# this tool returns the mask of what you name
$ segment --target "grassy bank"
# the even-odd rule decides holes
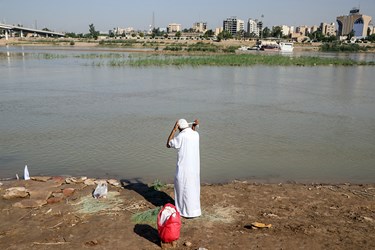
[[[362,46],[358,45],[360,44],[355,44],[337,43],[326,43],[321,46],[320,50],[324,52],[365,52],[369,50],[373,50],[374,48],[374,47],[370,45]]]
[[[344,66],[367,65],[375,65],[375,62],[356,61],[348,59],[329,58],[311,57],[306,56],[302,57],[291,57],[280,55],[245,54],[235,55],[237,54],[226,54],[222,55],[198,56],[185,56],[187,57],[179,56],[155,57],[139,58],[128,60],[112,60],[107,64],[110,66],[132,66],[136,67],[159,66],[252,66],[256,65],[279,66]]]
[[[159,67],[166,66],[175,66],[179,67],[186,66],[191,66],[195,67],[202,66],[252,66],[256,65],[277,66],[368,66],[375,66],[375,61],[359,61],[346,58],[347,59],[331,57],[333,58],[310,56],[289,56],[278,54],[254,53],[247,54],[223,53],[219,54],[211,51],[212,47],[208,46],[201,46],[198,47],[190,46],[191,52],[162,52],[134,53],[94,53],[65,54],[67,53],[32,53],[28,54],[30,58],[45,60],[72,58],[82,59],[86,60],[85,65],[117,67],[123,67],[127,66],[134,67],[142,67],[155,66]],[[8,58],[8,54],[0,53],[0,59]],[[11,57],[17,56],[20,53],[11,53]],[[203,47],[207,50],[202,51]]]

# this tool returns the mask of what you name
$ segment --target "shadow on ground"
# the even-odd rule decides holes
[[[129,179],[124,179],[120,180],[121,183],[124,188],[128,190],[132,190],[138,193],[144,197],[147,201],[151,203],[155,206],[163,206],[167,203],[169,203],[174,204],[174,200],[167,194],[165,192],[156,190],[152,187],[150,187],[146,184],[142,182],[139,178],[134,178],[136,179],[127,180]]]
[[[138,235],[142,237],[159,246],[160,248],[160,239],[157,230],[151,226],[146,224],[136,224],[134,228],[134,232]]]

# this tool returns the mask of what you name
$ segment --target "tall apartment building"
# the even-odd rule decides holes
[[[336,27],[334,23],[329,24],[325,23],[321,23],[320,28],[323,35],[328,36],[335,36],[336,34]]]
[[[249,18],[247,24],[247,31],[248,35],[252,35],[252,34],[256,36],[256,37],[260,37],[261,36],[260,32],[261,28],[259,25],[259,23],[257,19],[254,20],[254,19]]]
[[[230,34],[235,35],[242,30],[244,30],[244,21],[242,20],[240,20],[235,17],[230,17],[232,18],[227,18],[227,19],[223,21],[223,29],[224,31],[228,31]]]
[[[367,35],[368,28],[372,18],[368,16],[361,14],[360,13],[358,8],[353,8],[349,13],[349,15],[340,16],[335,19],[337,19],[338,27],[338,36],[345,36],[349,34],[353,31],[354,31],[354,36],[357,37],[366,37]]]
[[[205,22],[197,22],[193,24],[193,27],[192,27],[195,32],[204,33],[207,31],[207,23]]]
[[[168,23],[167,32],[170,33],[181,31],[181,24],[173,23],[169,24]]]

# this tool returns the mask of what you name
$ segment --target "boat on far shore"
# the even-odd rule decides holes
[[[246,46],[242,46],[237,50],[243,51],[256,50],[260,50],[260,47],[256,45],[251,47]]]
[[[292,42],[280,42],[279,45],[280,51],[283,52],[293,52],[294,47]]]
[[[294,46],[293,47],[293,42],[288,42],[264,41],[259,41],[258,46],[259,46],[261,51],[267,51],[286,52],[293,52]]]
[[[293,47],[293,42],[284,42],[266,41],[259,41],[257,44],[257,45],[251,47],[243,46],[238,49],[240,51],[248,51],[252,50],[265,51],[284,52],[293,52],[294,46]]]
[[[279,51],[280,49],[279,45],[277,44],[265,44],[267,45],[262,45],[260,48],[261,51]]]

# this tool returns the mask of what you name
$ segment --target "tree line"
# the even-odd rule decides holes
[[[271,28],[265,27],[261,32],[261,34],[249,33],[242,30],[233,35],[229,31],[225,30],[221,32],[216,36],[212,29],[208,30],[200,36],[200,38],[209,39],[214,38],[218,41],[232,39],[243,39],[256,38],[270,38],[270,37],[282,39],[291,39],[291,35],[284,35],[280,26],[275,26]],[[320,28],[312,33],[307,34],[305,41],[322,42],[327,43],[334,42],[338,40],[337,36],[333,35],[327,36],[323,34]],[[96,30],[94,24],[89,24],[89,32],[85,34],[83,33],[77,34],[72,32],[70,33],[66,33],[66,37],[77,38],[85,38],[98,39],[100,32]],[[160,37],[168,38],[170,34],[167,32],[158,28],[153,28],[150,35],[151,38]],[[195,29],[189,28],[191,29],[185,29],[181,31],[177,31],[173,36],[177,38],[181,38],[182,34],[195,33]],[[368,30],[368,35],[363,41],[375,42],[375,34],[370,35],[370,30]],[[134,37],[138,36],[143,37],[146,35],[142,32],[138,33],[132,33],[131,36]],[[354,31],[353,31],[347,35],[348,42],[354,35]],[[114,36],[114,34],[110,34],[109,36]],[[123,33],[122,36],[126,36]]]

